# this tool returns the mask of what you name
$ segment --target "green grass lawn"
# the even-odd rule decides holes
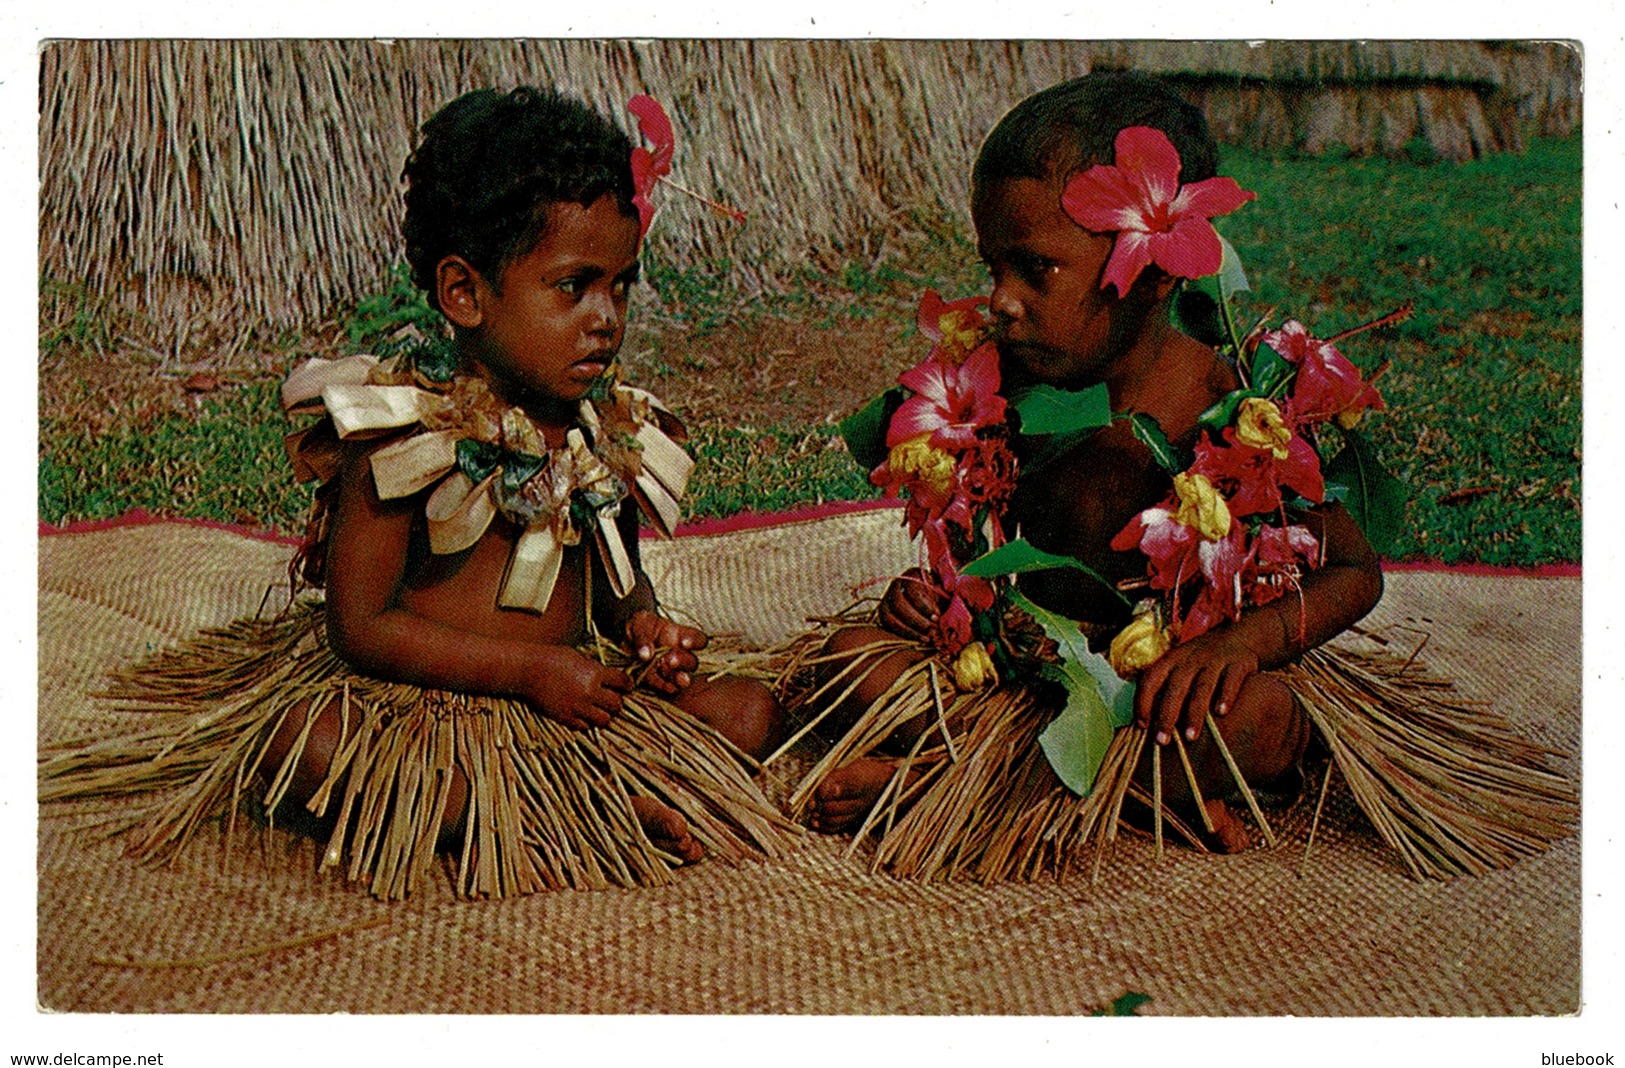
[[[1351,339],[1342,349],[1367,372],[1391,360],[1381,386],[1392,409],[1367,421],[1369,435],[1411,494],[1406,530],[1391,556],[1523,565],[1580,560],[1581,366],[1580,141],[1534,140],[1525,154],[1454,164],[1226,152],[1224,168],[1259,198],[1221,222],[1252,278],[1249,307],[1301,320],[1318,336],[1329,336],[1413,300],[1417,315],[1400,327]],[[47,522],[109,517],[137,507],[161,514],[217,519],[297,531],[308,497],[286,470],[274,376],[283,367],[179,407],[131,403],[89,418],[78,408],[40,413],[39,515]],[[688,511],[697,517],[874,495],[828,427],[754,425],[746,430],[711,421],[693,427],[697,468]],[[970,235],[948,231],[935,262],[852,269],[748,306],[749,317],[789,317],[839,331],[843,315],[880,313],[910,320],[912,301],[925,284],[954,296],[986,287],[979,267],[963,261]],[[703,333],[740,304],[738,295],[694,272],[663,271],[655,264],[649,276],[681,329]],[[350,316],[356,344],[393,320],[388,295]],[[74,325],[88,337],[101,328],[91,321]]]

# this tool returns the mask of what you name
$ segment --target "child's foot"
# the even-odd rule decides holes
[[[1214,830],[1203,837],[1214,852],[1228,854],[1240,853],[1250,849],[1253,843],[1248,827],[1236,812],[1223,800],[1211,799],[1205,801],[1206,812]]]
[[[687,822],[679,812],[650,798],[633,796],[631,803],[634,812],[650,842],[658,849],[675,857],[685,864],[694,863],[703,858],[704,849],[690,832]]]
[[[832,772],[817,788],[808,825],[820,833],[833,834],[856,830],[882,793],[896,770],[896,761],[866,756],[855,760]]]

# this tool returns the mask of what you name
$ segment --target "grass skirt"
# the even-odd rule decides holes
[[[873,869],[916,880],[963,878],[986,882],[1061,874],[1092,857],[1096,874],[1105,847],[1118,833],[1126,800],[1141,804],[1160,846],[1165,823],[1200,847],[1199,837],[1165,810],[1160,793],[1162,753],[1157,752],[1149,789],[1133,779],[1146,744],[1146,732],[1131,725],[1116,732],[1089,796],[1074,795],[1053,774],[1037,740],[1058,709],[1054,690],[1014,682],[960,693],[929,646],[900,638],[881,640],[838,657],[822,651],[835,628],[877,625],[869,613],[842,616],[797,639],[788,650],[781,682],[801,737],[818,730],[825,714],[855,689],[863,673],[892,653],[907,652],[918,659],[826,749],[789,797],[792,816],[804,817],[820,784],[835,770],[862,756],[889,754],[897,768],[855,836],[854,844],[874,842]],[[1333,774],[1343,776],[1354,799],[1411,874],[1419,878],[1483,872],[1508,865],[1573,832],[1579,817],[1573,785],[1549,767],[1550,752],[1518,737],[1493,710],[1465,701],[1449,683],[1413,661],[1322,646],[1278,673],[1308,715],[1332,762],[1321,782],[1316,822]],[[1216,727],[1214,735],[1240,795],[1270,846],[1276,842],[1257,797],[1243,778]],[[880,747],[899,727],[921,718],[930,725],[905,755]],[[1200,799],[1182,742],[1176,737],[1166,759],[1182,762],[1193,793]]]
[[[175,855],[203,823],[225,817],[230,827],[245,808],[273,814],[283,800],[315,715],[278,768],[263,768],[266,747],[291,712],[337,703],[342,737],[324,782],[306,806],[330,828],[322,867],[339,867],[381,899],[401,899],[432,875],[455,766],[468,781],[468,814],[455,855],[455,886],[463,895],[497,897],[551,889],[665,884],[677,862],[650,843],[632,809],[632,797],[650,797],[682,813],[709,858],[730,862],[782,853],[798,832],[759,791],[738,751],[713,729],[653,694],[638,690],[606,728],[573,732],[516,700],[424,689],[356,674],[327,647],[324,610],[319,602],[300,602],[274,621],[242,620],[200,635],[117,675],[108,696],[122,707],[153,712],[150,726],[125,736],[65,743],[44,754],[40,799],[124,798],[128,803],[111,829],[129,835],[129,852],[155,862]]]

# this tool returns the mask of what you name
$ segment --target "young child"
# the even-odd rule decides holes
[[[1056,712],[970,699],[986,672],[931,671],[927,696],[910,706],[908,675],[923,690],[919,665],[942,640],[950,613],[989,608],[993,596],[981,579],[959,576],[945,539],[981,537],[974,523],[920,505],[931,462],[897,451],[926,446],[913,432],[945,425],[978,448],[1003,447],[1005,400],[1034,385],[1073,391],[1105,385],[1111,412],[1150,416],[1174,450],[1203,452],[1202,416],[1245,383],[1218,352],[1175,328],[1170,312],[1182,278],[1215,273],[1220,265],[1217,237],[1195,271],[1180,212],[1206,219],[1252,198],[1217,173],[1217,149],[1201,113],[1156,79],[1133,73],[1083,77],[1038,93],[1010,111],[986,139],[973,171],[972,210],[979,251],[994,278],[987,309],[997,361],[958,354],[927,376],[918,369],[901,379],[936,416],[900,409],[892,417],[888,479],[914,479],[910,524],[924,529],[930,571],[911,571],[885,590],[873,625],[837,628],[826,647],[838,673],[836,721],[860,721],[796,794],[811,827],[831,833],[875,824],[884,807],[886,832],[876,863],[904,874],[972,873],[984,878],[1041,870],[1041,856],[1054,858],[1069,803],[1034,738]],[[1126,787],[1143,800],[1154,796],[1222,851],[1248,845],[1247,827],[1222,799],[1236,790],[1236,776],[1208,725],[1214,722],[1243,779],[1256,786],[1291,786],[1311,738],[1311,716],[1276,672],[1354,624],[1378,602],[1382,571],[1361,530],[1341,505],[1328,501],[1289,513],[1293,546],[1319,546],[1291,567],[1292,593],[1261,603],[1194,622],[1204,603],[1185,604],[1187,636],[1139,667],[1131,721],[1150,734]],[[1077,624],[1097,651],[1130,624],[1130,603],[1117,591],[1147,585],[1141,534],[1179,509],[1205,507],[1189,475],[1173,479],[1131,420],[1121,418],[1039,453],[1035,438],[1011,439],[1018,476],[1002,506],[992,508],[993,545],[1016,538],[1093,570],[1059,566],[1019,575],[1019,592],[1033,604]],[[921,315],[944,349],[957,322],[976,347],[965,310]],[[1157,203],[1137,200],[1125,174],[1168,174]],[[1122,203],[1108,212],[1084,202],[1074,181],[1083,173]],[[935,799],[932,814],[898,819],[922,793]],[[977,761],[1000,746],[1004,765],[987,771]],[[980,793],[979,805],[1008,812],[972,816],[967,796]],[[1221,539],[1203,542],[1214,555],[1239,542]],[[969,783],[957,795],[943,782],[950,773]],[[1290,436],[1276,414],[1278,457]],[[1159,527],[1197,543],[1188,526]],[[944,499],[955,477],[938,473]],[[997,382],[997,398],[976,381]]]
[[[459,890],[491,896],[550,887],[661,882],[672,865],[696,861],[706,852],[774,851],[785,838],[738,756],[761,757],[775,741],[780,710],[767,687],[744,677],[700,678],[704,633],[664,617],[638,561],[638,511],[669,532],[691,463],[672,439],[682,428],[651,396],[612,381],[638,261],[648,189],[634,183],[631,140],[587,105],[550,90],[471,91],[432,116],[406,168],[405,246],[414,278],[451,326],[452,347],[381,362],[369,356],[307,363],[290,376],[282,395],[290,409],[326,409],[326,420],[289,440],[299,473],[324,481],[305,572],[326,583],[325,606],[301,608],[273,625],[239,624],[247,640],[217,656],[219,670],[258,658],[251,684],[186,697],[229,715],[235,733],[213,749],[190,733],[165,747],[208,765],[150,818],[136,851],[160,855],[203,814],[234,806],[255,780],[273,817],[308,807],[331,839],[326,864],[343,863],[382,896],[402,896],[424,874],[438,846],[459,852]],[[133,688],[174,687],[161,659]],[[72,761],[57,760],[58,790],[73,783]]]

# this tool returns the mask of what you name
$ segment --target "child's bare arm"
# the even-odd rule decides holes
[[[359,671],[417,685],[522,698],[569,727],[605,726],[632,685],[626,673],[600,665],[571,648],[490,637],[430,619],[402,607],[399,596],[414,515],[421,505],[415,498],[382,502],[376,492],[365,448],[353,446],[346,451],[329,547],[327,597],[329,638],[335,651]]]
[[[697,652],[708,644],[707,636],[696,628],[679,624],[661,615],[652,585],[641,566],[637,513],[629,504],[624,506],[617,522],[623,543],[633,564],[637,582],[625,598],[615,598],[611,592],[600,592],[595,596],[594,617],[600,631],[625,642],[626,648],[640,661],[649,666],[642,679],[659,691],[670,697],[689,685],[698,666]],[[606,578],[597,588],[603,590],[609,584]]]
[[[1136,699],[1136,721],[1165,742],[1177,728],[1190,740],[1199,737],[1208,712],[1222,716],[1234,706],[1245,680],[1255,672],[1280,667],[1296,656],[1331,639],[1363,617],[1382,595],[1381,569],[1363,534],[1344,508],[1333,504],[1293,517],[1312,531],[1326,550],[1322,567],[1304,572],[1300,596],[1290,593],[1267,605],[1245,609],[1240,619],[1175,646],[1141,674]]]

